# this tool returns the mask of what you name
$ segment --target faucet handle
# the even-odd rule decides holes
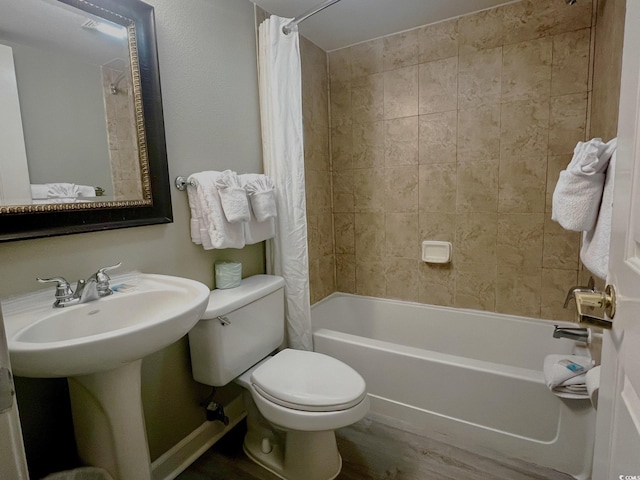
[[[112,292],[109,286],[110,276],[104,272],[115,269],[121,266],[121,261],[118,264],[110,266],[102,267],[96,272],[95,277],[99,294],[102,296],[110,295]]]
[[[562,308],[568,308],[569,303],[571,299],[575,298],[575,294],[579,292],[586,293],[591,293],[595,291],[595,282],[593,276],[591,276],[586,287],[584,286],[575,286],[569,289],[564,303]]]
[[[36,280],[40,283],[56,283],[56,288],[55,295],[56,301],[53,306],[57,306],[66,300],[72,298],[74,293],[69,283],[65,278],[61,277],[54,277],[45,279],[37,277]]]

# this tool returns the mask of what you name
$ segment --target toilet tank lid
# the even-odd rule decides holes
[[[220,316],[228,314],[237,309],[276,291],[284,286],[284,278],[272,275],[256,275],[243,279],[238,287],[227,289],[215,289],[210,294],[208,305],[205,312],[202,317],[202,320],[212,319]]]

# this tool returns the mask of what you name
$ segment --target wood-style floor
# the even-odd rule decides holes
[[[570,476],[555,471],[518,461],[501,461],[483,456],[422,436],[409,433],[370,419],[366,418],[354,425],[337,431],[338,446],[343,459],[343,468],[336,480],[551,480],[573,480]],[[276,476],[263,469],[249,460],[242,451],[242,441],[246,427],[243,421],[202,456],[176,479],[181,480],[279,480]]]

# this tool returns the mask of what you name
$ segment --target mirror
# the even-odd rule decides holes
[[[22,0],[0,0],[0,121],[0,241],[169,222],[172,218],[153,13],[153,7],[136,0]]]

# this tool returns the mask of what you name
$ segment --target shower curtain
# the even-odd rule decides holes
[[[272,15],[259,26],[258,55],[259,85],[264,171],[274,182],[276,189],[276,200],[278,212],[275,237],[267,243],[267,269],[269,273],[282,276],[285,281],[285,306],[288,347],[312,351],[312,338],[310,306],[305,187],[303,144],[301,70],[297,27],[287,36],[281,30],[290,20]]]

